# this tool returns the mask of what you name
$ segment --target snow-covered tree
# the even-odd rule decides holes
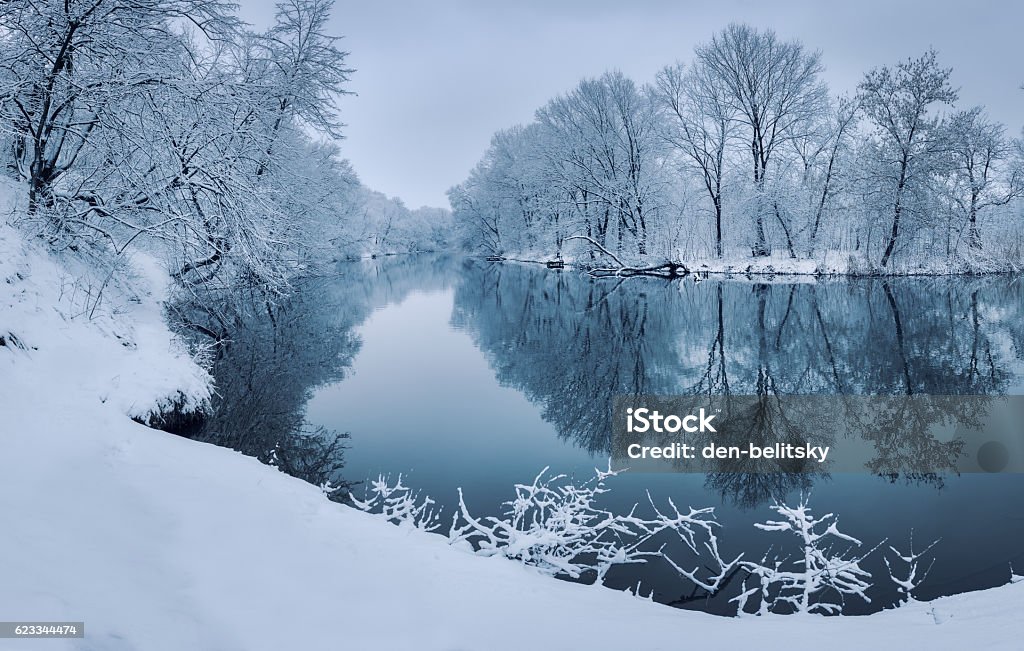
[[[840,97],[800,136],[791,141],[797,157],[791,166],[799,175],[799,180],[793,184],[799,191],[806,203],[802,207],[805,222],[801,231],[806,234],[805,245],[809,255],[814,255],[819,246],[822,229],[830,212],[837,208],[837,195],[844,190],[849,190],[852,172],[847,169],[852,165],[851,142],[860,113],[858,102],[848,97]]]
[[[945,136],[949,158],[949,194],[960,220],[959,232],[966,230],[967,245],[972,249],[981,250],[982,242],[979,220],[982,212],[992,207],[1005,205],[1024,192],[1024,178],[1018,170],[1004,169],[1012,156],[1012,145],[1005,135],[1005,127],[989,118],[980,106],[968,110],[956,112],[949,119]]]
[[[950,85],[951,68],[940,68],[935,50],[929,50],[921,56],[898,63],[895,67],[883,66],[867,73],[859,86],[859,101],[874,128],[875,145],[872,154],[877,171],[868,181],[870,188],[882,198],[882,203],[888,207],[889,225],[880,266],[886,267],[896,250],[908,213],[913,214],[913,192],[925,187],[941,161],[940,155],[944,147],[941,116],[934,113],[938,107],[953,105],[959,94]],[[919,214],[923,207],[917,206]]]
[[[165,64],[190,54],[190,40],[185,38],[182,23],[193,25],[210,38],[222,37],[235,27],[226,2],[185,0],[8,0],[0,13],[0,68],[4,85],[0,92],[0,117],[12,138],[13,164],[29,184],[29,212],[52,207],[55,202],[79,200],[85,207],[81,211],[101,211],[97,198],[71,181],[63,183],[73,173],[80,158],[107,129],[126,129],[132,120],[142,119],[137,101],[155,87],[181,81]]]
[[[784,42],[771,30],[762,31],[744,24],[731,24],[696,50],[696,59],[715,85],[721,89],[721,96],[737,116],[745,132],[746,144],[751,157],[753,188],[759,197],[755,207],[755,240],[751,250],[755,257],[769,254],[770,249],[765,229],[764,201],[771,164],[779,147],[806,131],[811,120],[824,110],[826,90],[819,78],[822,67],[820,53],[809,51],[798,41]],[[774,203],[772,209],[784,236],[789,255],[795,256],[791,225]]]
[[[338,99],[345,94],[350,94],[346,85],[353,70],[345,65],[348,53],[337,48],[339,37],[327,33],[327,25],[335,0],[284,0],[278,4],[274,25],[261,39],[266,60],[260,67],[268,76],[262,80],[261,98],[270,105],[262,118],[268,131],[266,157],[271,157],[276,139],[283,126],[294,119],[315,131],[334,138],[342,138]],[[265,168],[261,165],[256,174]]]
[[[650,234],[655,231],[660,210],[658,189],[662,181],[660,169],[660,142],[655,108],[646,93],[622,73],[608,72],[596,79],[583,80],[571,93],[551,101],[537,112],[538,120],[548,133],[549,158],[561,184],[582,217],[583,231],[602,245],[613,245],[617,252],[632,249],[641,256],[648,252]]]
[[[712,207],[712,216],[715,256],[723,257],[723,199],[727,145],[734,136],[736,128],[736,111],[724,96],[724,90],[711,75],[707,66],[699,64],[686,73],[682,63],[661,70],[657,77],[656,96],[667,114],[664,132],[666,140],[683,156],[688,168],[694,169],[698,173]]]

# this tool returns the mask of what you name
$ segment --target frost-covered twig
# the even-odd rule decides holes
[[[897,577],[888,557],[883,557],[891,580],[896,584],[901,602],[906,603],[915,600],[913,592],[926,578],[935,562],[934,557],[920,576],[918,568],[920,559],[926,555],[940,540],[935,540],[924,549],[915,554],[913,543],[913,530],[911,530],[909,550],[907,554],[904,554],[890,544],[889,548],[906,567],[904,578]]]
[[[1013,568],[1012,564],[1010,564],[1010,584],[1013,584],[1024,581],[1024,576],[1016,574]]]
[[[737,617],[745,616],[745,606],[750,597],[759,592],[759,587],[747,588],[747,580],[744,579],[741,586],[741,593],[729,600],[729,603],[737,603]],[[762,604],[768,603],[766,601],[762,600]]]
[[[641,564],[657,558],[663,559],[680,574],[708,593],[716,592],[740,558],[727,562],[722,559],[714,529],[718,526],[711,508],[681,510],[669,499],[669,509],[659,509],[648,494],[653,517],[639,517],[636,504],[626,515],[615,514],[596,505],[597,498],[608,491],[604,482],[619,473],[609,468],[595,471],[595,476],[583,484],[575,484],[565,475],[547,476],[547,467],[529,484],[516,485],[516,499],[505,503],[508,508],[503,517],[476,518],[470,513],[459,490],[459,512],[454,515],[449,537],[452,544],[469,545],[480,554],[504,556],[534,567],[547,574],[577,579],[593,576],[593,583],[603,583],[609,570],[616,565]],[[704,576],[700,565],[688,570],[666,553],[664,544],[654,549],[652,541],[657,535],[672,531],[694,555],[708,558],[708,576]]]
[[[790,532],[800,540],[802,557],[790,564],[791,569],[783,569],[785,562],[765,556],[760,563],[745,562],[741,565],[760,580],[762,601],[759,612],[765,613],[781,604],[786,604],[797,612],[835,614],[841,612],[842,604],[823,600],[820,595],[827,590],[835,591],[843,600],[847,596],[853,596],[870,603],[866,591],[870,586],[871,573],[861,567],[861,562],[878,547],[861,554],[853,554],[852,550],[861,546],[861,541],[839,531],[837,518],[831,512],[815,519],[812,514],[804,496],[797,507],[777,503],[771,508],[784,519],[754,525],[765,531]],[[836,545],[842,545],[842,549],[835,551]]]
[[[436,531],[440,526],[440,512],[434,500],[428,496],[420,496],[419,491],[413,491],[402,484],[401,474],[392,486],[388,477],[380,474],[377,479],[369,482],[366,501],[361,501],[351,494],[349,498],[355,507],[366,512],[380,515],[390,522],[400,526],[409,526],[426,531]]]

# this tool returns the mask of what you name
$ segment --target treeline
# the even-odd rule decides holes
[[[234,17],[234,4],[213,0],[6,0],[0,8],[0,159],[9,174],[24,183],[26,210],[19,224],[46,239],[52,246],[91,254],[100,266],[115,265],[123,252],[142,246],[168,260],[172,275],[191,288],[246,283],[270,295],[285,292],[291,277],[319,261],[350,255],[438,247],[446,214],[410,210],[363,187],[337,147],[342,135],[338,99],[349,93],[350,69],[337,37],[327,31],[333,0],[285,0],[278,5],[272,27],[256,32]]]
[[[844,271],[992,270],[1024,267],[1024,235],[1019,198],[1024,192],[1024,147],[980,107],[958,107],[959,91],[950,84],[951,69],[942,67],[935,52],[867,72],[852,96],[832,96],[822,79],[821,55],[797,41],[783,41],[774,33],[734,23],[695,48],[691,61],[664,67],[651,84],[641,86],[618,71],[587,80],[538,109],[533,122],[498,132],[468,179],[448,192],[463,246],[495,254],[608,259],[595,243],[620,257],[698,260],[776,257],[817,260]]]
[[[359,256],[447,250],[451,245],[450,241],[453,225],[451,212],[447,209],[424,206],[416,209],[409,209],[399,198],[390,198],[383,194],[363,187],[352,204],[352,229],[349,236],[350,245],[344,252],[351,256]]]

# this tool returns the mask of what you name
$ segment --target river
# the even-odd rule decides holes
[[[213,367],[219,391],[214,413],[197,437],[265,457],[277,442],[299,430],[313,437],[349,432],[344,459],[327,473],[354,482],[390,473],[431,496],[450,513],[461,487],[473,514],[497,515],[517,483],[529,483],[543,467],[585,479],[608,462],[611,401],[619,394],[774,394],[1003,396],[1024,394],[1024,283],[1011,277],[854,279],[770,278],[594,279],[574,271],[425,254],[339,264],[330,275],[305,281],[271,319],[257,309],[238,315],[231,343],[220,351]],[[865,563],[876,575],[872,604],[851,603],[847,613],[872,612],[894,603],[881,558],[888,543],[905,549],[912,531],[916,549],[938,539],[935,564],[917,594],[922,599],[1005,583],[1012,565],[1024,572],[1024,473],[905,472],[881,464],[870,470],[813,476],[626,472],[609,480],[608,508],[626,510],[649,491],[656,501],[671,497],[679,506],[715,507],[723,549],[753,557],[792,542],[752,526],[771,517],[770,503],[808,495],[814,511],[837,513],[841,529],[871,546],[887,541]],[[639,582],[660,601],[727,614],[735,610],[725,602],[735,589],[712,600],[688,600],[689,586],[654,563],[612,571],[608,585],[623,588]]]

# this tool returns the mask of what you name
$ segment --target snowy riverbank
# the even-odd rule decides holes
[[[90,319],[61,268],[7,226],[0,226],[0,413],[4,414],[0,443],[0,506],[6,518],[0,537],[0,612],[6,620],[85,620],[86,640],[6,642],[0,648],[121,650],[126,649],[525,649],[529,648],[670,649],[707,643],[730,648],[784,639],[786,648],[993,648],[1017,648],[1024,633],[1024,582],[858,618],[782,617],[727,619],[660,606],[622,593],[549,579],[505,559],[479,557],[448,546],[442,537],[400,528],[327,500],[318,489],[236,453],[153,430],[130,420],[171,403],[201,404],[209,394],[208,376],[192,362],[161,320],[162,275],[156,262],[139,256],[135,281],[112,288]]]
[[[901,277],[976,276],[994,274],[1018,274],[1023,271],[1018,261],[1009,259],[996,260],[989,257],[968,254],[952,260],[941,258],[918,260],[911,264],[896,263],[884,269],[863,255],[852,252],[828,251],[814,258],[793,258],[780,254],[754,258],[748,255],[735,254],[719,258],[688,258],[681,254],[672,259],[676,265],[691,273],[735,279],[751,278],[768,279],[779,277],[790,279],[837,277]],[[576,253],[560,257],[532,251],[498,256],[499,260],[529,264],[545,264],[559,260],[568,268],[575,268],[586,271],[596,268],[615,268],[618,264],[598,252],[593,259],[588,254]],[[637,268],[654,267],[665,264],[668,258],[649,255],[638,258],[634,256],[623,260],[628,266]]]

